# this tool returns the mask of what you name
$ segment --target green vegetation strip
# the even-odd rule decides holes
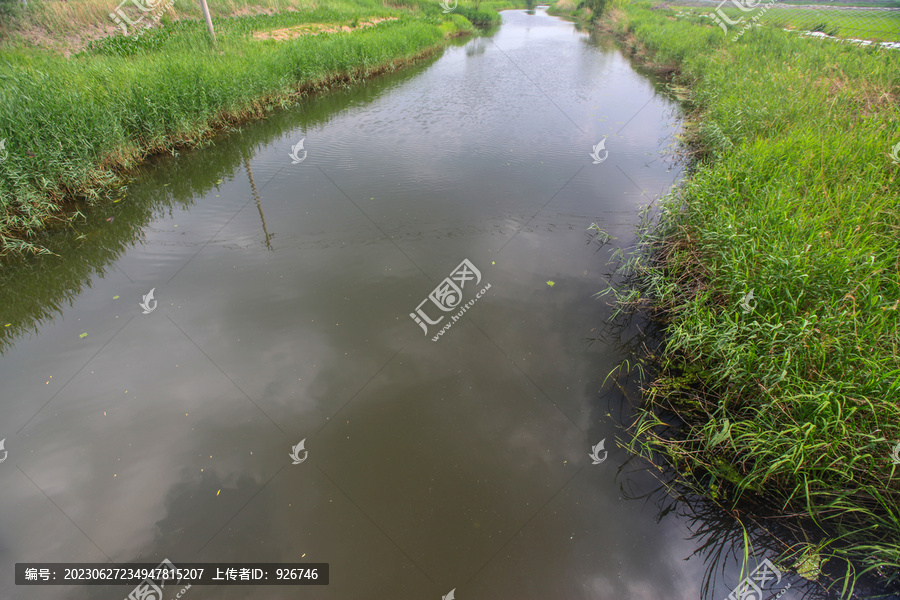
[[[729,3],[720,8],[716,5],[709,7],[685,6],[671,7],[676,10],[674,17],[699,23],[712,24],[708,15],[719,9],[729,20],[739,22],[728,32],[732,38],[737,34],[755,17],[759,14],[758,23],[762,26],[780,27],[800,31],[813,31],[825,33],[834,37],[890,42],[900,42],[900,11],[883,11],[794,8],[790,8],[780,4],[768,9],[766,1],[759,3],[759,8],[752,12],[744,12]]]
[[[696,172],[659,207],[658,223],[643,230],[644,249],[623,270],[641,282],[638,289],[620,292],[620,302],[657,308],[668,334],[660,355],[661,371],[649,388],[634,448],[648,456],[659,449],[704,493],[731,508],[738,499],[762,501],[778,511],[806,515],[799,545],[785,549],[785,566],[796,567],[811,556],[847,558],[862,569],[830,574],[844,595],[860,573],[897,577],[900,572],[900,467],[890,456],[900,440],[900,167],[890,154],[900,138],[900,53],[803,38],[774,28],[753,28],[734,43],[716,26],[674,19],[671,12],[635,3],[610,20],[626,47],[663,71],[674,70],[690,111],[685,136],[697,158]],[[676,435],[665,424],[672,409],[685,421]],[[835,560],[831,570],[845,569],[848,562]]]
[[[170,151],[180,145],[198,145],[220,128],[294,102],[301,93],[329,84],[366,77],[441,48],[444,38],[473,30],[473,22],[484,25],[500,20],[495,11],[461,5],[452,13],[444,15],[438,2],[404,0],[399,7],[388,7],[373,0],[360,0],[354,3],[340,2],[332,6],[325,2],[308,11],[214,20],[218,42],[212,49],[202,20],[167,21],[139,36],[106,37],[70,58],[35,47],[7,45],[0,50],[0,139],[5,140],[5,158],[0,165],[0,255],[47,252],[35,238],[71,199],[102,200],[104,191],[120,181],[118,173],[136,164],[153,152]],[[349,26],[372,17],[397,17],[373,27],[277,41],[252,39],[253,33],[309,23],[341,23]]]

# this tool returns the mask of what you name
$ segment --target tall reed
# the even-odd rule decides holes
[[[658,357],[660,372],[646,387],[646,401],[633,447],[647,455],[660,450],[698,490],[732,508],[751,498],[777,510],[806,517],[797,536],[806,541],[785,551],[787,567],[832,557],[833,585],[848,596],[857,576],[864,573],[883,575],[885,584],[900,578],[900,467],[890,456],[900,438],[900,166],[889,154],[900,141],[900,53],[802,38],[773,28],[754,28],[735,43],[716,26],[678,20],[643,3],[618,14],[613,26],[627,47],[650,63],[675,69],[677,89],[687,94],[686,151],[694,156],[696,171],[658,207],[658,222],[643,230],[644,249],[621,267],[637,286],[619,293],[620,303],[653,308],[666,326],[666,339]],[[671,427],[671,410],[684,422],[676,430]]]

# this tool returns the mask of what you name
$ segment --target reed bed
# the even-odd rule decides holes
[[[785,541],[782,564],[814,580],[820,574],[835,593],[849,598],[862,575],[890,589],[900,579],[900,463],[892,454],[900,440],[900,166],[890,154],[900,141],[900,52],[807,39],[772,28],[754,28],[734,43],[715,26],[672,19],[642,2],[608,17],[625,48],[652,65],[676,72],[671,86],[683,100],[687,113],[683,147],[695,167],[685,183],[655,206],[655,220],[642,228],[642,246],[618,268],[634,284],[615,293],[621,309],[647,311],[665,326],[665,341],[649,363],[656,365],[645,386],[645,403],[634,429],[633,449],[649,458],[661,453],[691,487],[739,515],[751,505],[795,518],[797,539]]]
[[[175,20],[168,15],[138,36],[113,35],[93,41],[82,51],[70,57],[20,41],[0,48],[0,139],[4,139],[5,158],[0,165],[0,256],[47,252],[35,237],[49,224],[76,216],[85,203],[100,202],[123,174],[150,154],[203,143],[219,129],[288,105],[309,91],[375,74],[439,50],[447,37],[475,30],[467,16],[483,25],[500,20],[496,12],[462,5],[456,13],[443,14],[439,3],[422,0],[405,0],[390,6],[374,0],[326,1],[300,11],[213,19],[218,42],[212,47],[202,19]],[[253,33],[309,23],[327,23],[350,27],[367,19],[391,17],[375,26],[278,41],[253,39]],[[84,0],[83,6],[94,6],[93,0]]]

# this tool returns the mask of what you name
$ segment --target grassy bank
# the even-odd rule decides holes
[[[618,298],[624,304],[649,310],[664,322],[667,336],[657,359],[660,369],[647,391],[645,408],[636,427],[641,452],[661,451],[692,486],[729,509],[752,503],[791,516],[797,543],[783,546],[782,565],[815,578],[821,565],[837,591],[850,594],[854,577],[866,572],[892,586],[900,575],[900,467],[890,456],[900,438],[900,166],[889,155],[900,139],[900,52],[807,39],[774,28],[756,27],[734,42],[716,26],[676,19],[672,10],[650,10],[648,4],[634,4],[606,19],[629,51],[664,72],[675,71],[676,87],[690,112],[685,129],[686,146],[694,154],[696,171],[658,207],[658,222],[644,231],[644,251],[622,269],[640,284]]]
[[[3,29],[8,34],[0,49],[0,138],[5,140],[5,158],[0,165],[0,255],[43,251],[33,237],[55,219],[65,220],[85,206],[72,200],[95,202],[120,181],[120,174],[152,153],[170,151],[179,146],[200,144],[217,130],[292,103],[301,94],[324,86],[369,76],[439,50],[445,38],[473,31],[473,23],[486,24],[500,19],[491,5],[483,4],[480,11],[462,3],[453,13],[443,13],[440,3],[423,0],[403,0],[391,5],[373,0],[318,2],[292,5],[288,12],[214,19],[218,42],[212,49],[202,20],[164,16],[158,25],[138,36],[115,35],[99,38],[69,57],[45,41],[30,43],[27,36],[49,23],[61,3],[52,0],[29,2],[34,11],[5,15]],[[338,31],[278,40],[255,38],[253,34],[315,23]],[[71,1],[79,18],[91,19],[98,0]],[[388,18],[370,27],[359,27],[363,21]],[[116,6],[102,4],[107,13]]]
[[[768,9],[761,3],[759,23],[764,26],[770,26],[803,31],[813,31],[822,32],[831,36],[848,39],[860,38],[877,42],[891,42],[900,41],[900,11],[870,11],[797,8],[793,6],[780,3]],[[685,6],[672,6],[675,11],[674,16],[679,19],[710,23],[711,7]],[[732,37],[757,13],[745,13],[733,5],[727,5],[719,9],[729,20],[742,21],[729,32]],[[892,6],[888,8],[900,8]]]
[[[570,19],[581,22],[588,22],[592,20],[594,15],[589,7],[574,0],[557,0],[549,6],[547,12],[552,15]]]

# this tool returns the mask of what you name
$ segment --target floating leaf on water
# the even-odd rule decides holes
[[[80,338],[83,338],[87,336],[87,333],[85,332],[79,335]]]
[[[551,287],[555,285],[555,282],[551,281],[546,281],[547,285]]]
[[[119,299],[120,297],[121,296],[117,295],[112,298],[114,299]]]
[[[827,560],[823,560],[819,552],[819,548],[815,548],[810,546],[798,560],[793,567],[800,576],[810,581],[817,581],[822,567]]]

